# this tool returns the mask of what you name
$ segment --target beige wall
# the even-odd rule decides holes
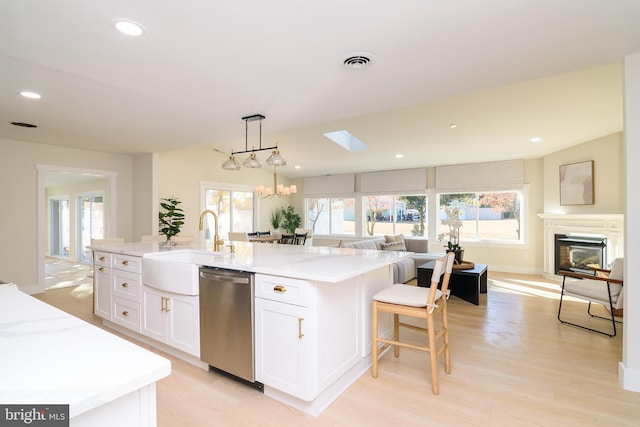
[[[200,196],[200,186],[202,182],[223,183],[244,186],[250,191],[259,184],[273,186],[273,170],[268,168],[252,169],[244,169],[237,171],[229,171],[221,169],[221,165],[227,157],[208,148],[197,147],[183,150],[160,153],[156,173],[158,198],[166,198],[172,197],[181,199],[185,217],[185,224],[180,235],[192,235],[200,237],[198,226],[200,214],[203,208]],[[258,202],[258,215],[259,221],[256,225],[256,230],[267,230],[271,228],[268,220],[272,210],[289,204],[288,200],[275,198],[271,200],[262,200]],[[286,178],[278,176],[278,183],[289,185],[290,181]],[[156,199],[157,206],[160,199]],[[228,236],[219,236],[224,239]],[[300,199],[301,195],[295,198]]]
[[[201,210],[200,189],[201,182],[229,183],[250,188],[258,184],[271,185],[273,180],[272,171],[268,169],[225,171],[219,167],[227,157],[208,148],[195,148],[152,155],[142,155],[133,157],[65,148],[0,139],[0,178],[2,182],[1,198],[13,208],[0,210],[3,242],[11,242],[11,245],[0,245],[0,280],[32,285],[38,282],[38,258],[37,177],[36,164],[111,171],[117,174],[117,199],[116,229],[111,235],[123,236],[127,241],[139,240],[140,235],[157,233],[158,197],[177,197],[182,199],[187,221],[182,234],[199,236],[198,221]],[[529,195],[524,222],[525,245],[484,246],[466,245],[466,257],[477,262],[490,264],[494,270],[529,273],[541,272],[543,267],[542,222],[535,214],[543,212],[554,212],[559,210],[558,165],[585,160],[595,160],[595,204],[561,210],[572,213],[622,213],[624,201],[622,135],[618,133],[550,154],[542,159],[525,160],[525,181]],[[292,203],[298,212],[302,212],[302,193],[291,200],[263,200],[258,203],[259,221],[255,229],[270,230],[268,218],[273,209]],[[300,194],[303,190],[303,180],[292,181],[280,176],[278,181],[284,184],[297,183]],[[438,251],[437,242],[432,242],[432,251]]]
[[[132,183],[132,158],[128,156],[72,149],[0,138],[0,198],[3,202],[3,207],[0,211],[0,238],[3,242],[0,246],[0,280],[15,282],[21,286],[44,289],[44,283],[38,283],[38,273],[40,268],[44,266],[44,236],[38,235],[39,231],[44,229],[44,224],[38,224],[38,176],[36,165],[49,165],[112,172],[116,174],[117,189],[116,204],[115,234],[131,239]]]
[[[616,133],[544,156],[544,213],[601,214],[623,214],[624,200],[624,166],[623,133]],[[578,205],[564,206],[560,205],[559,186],[559,166],[565,164],[570,164],[590,160],[594,160],[594,205]]]

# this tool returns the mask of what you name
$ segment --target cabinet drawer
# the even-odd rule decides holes
[[[117,254],[112,254],[112,267],[115,269],[141,274],[141,257],[127,255]]]
[[[112,255],[111,253],[99,251],[95,251],[93,255],[94,257],[94,265],[96,266],[100,266],[110,268],[111,266],[112,259]]]
[[[257,274],[255,277],[255,297],[307,307],[310,303],[311,293],[311,286],[307,281],[282,277]]]
[[[137,303],[141,302],[141,275],[125,271],[112,270],[112,295],[115,297],[120,297]]]
[[[113,304],[112,321],[115,323],[139,333],[141,332],[141,305],[118,297],[113,297]]]

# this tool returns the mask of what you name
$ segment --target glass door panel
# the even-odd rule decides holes
[[[49,200],[50,236],[50,249],[49,247],[50,256],[63,257],[70,257],[70,214],[69,210],[70,202],[68,197]]]
[[[104,211],[103,194],[98,194],[84,195],[78,197],[78,229],[80,232],[78,236],[79,240],[78,244],[79,250],[79,261],[85,263],[92,263],[92,252],[86,247],[91,245],[91,239],[101,239],[105,238],[104,231]]]

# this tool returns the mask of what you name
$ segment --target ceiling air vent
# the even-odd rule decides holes
[[[373,63],[373,58],[370,54],[360,52],[354,53],[348,56],[343,60],[343,64],[346,68],[353,69],[361,69],[365,68]]]

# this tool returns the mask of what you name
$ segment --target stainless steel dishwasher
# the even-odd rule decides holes
[[[199,273],[199,287],[201,360],[209,365],[210,369],[224,374],[228,374],[263,391],[263,385],[255,381],[254,358],[254,323],[253,318],[254,296],[254,273],[205,267],[201,267]]]

